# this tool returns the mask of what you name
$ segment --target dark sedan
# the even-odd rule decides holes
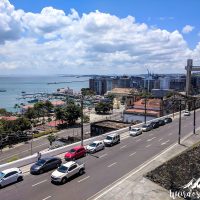
[[[168,117],[167,116],[164,120],[166,124],[171,123],[172,122],[172,118]]]
[[[159,126],[161,126],[165,125],[165,121],[161,119],[159,121],[158,119]]]
[[[153,128],[154,129],[159,127],[159,122],[157,121],[153,121],[155,122],[151,122],[150,124]]]
[[[34,164],[31,166],[30,171],[31,174],[40,174],[46,171],[48,171],[54,169],[58,167],[62,164],[62,160],[60,158],[56,157],[45,157],[47,158],[43,158],[39,160]]]

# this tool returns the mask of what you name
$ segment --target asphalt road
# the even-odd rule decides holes
[[[8,159],[12,158],[13,156],[17,156],[18,158],[22,158],[31,155],[31,142],[30,140],[28,144],[22,143],[15,146],[17,147],[11,148],[2,152],[0,152],[0,164],[2,164],[6,163]],[[43,150],[48,148],[49,146],[49,142],[46,136],[44,137],[38,138],[33,140],[32,143],[32,153],[36,153]],[[75,136],[80,136],[81,132],[81,129],[79,128],[71,128],[64,130],[60,131],[57,135],[60,137]],[[84,133],[89,132],[90,132],[90,125],[84,125]]]
[[[50,182],[50,176],[52,171],[39,175],[33,175],[27,174],[22,182],[11,185],[0,190],[0,195],[1,199],[12,200],[45,200],[50,199],[63,200],[67,199],[74,200],[85,200],[104,188],[135,168],[139,166],[149,159],[153,157],[177,141],[178,137],[178,119],[175,119],[173,122],[157,129],[142,134],[142,135],[135,137],[129,137],[128,132],[121,135],[121,143],[112,147],[108,147],[101,151],[95,154],[98,158],[89,155],[80,160],[86,163],[86,172],[84,175],[76,177],[72,179],[64,185],[55,185]],[[182,118],[182,137],[193,131],[193,116]],[[200,112],[196,112],[196,128],[200,127]]]

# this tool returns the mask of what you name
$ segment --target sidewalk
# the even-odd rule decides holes
[[[163,188],[147,179],[142,176],[157,167],[168,160],[169,160],[182,152],[199,141],[200,141],[200,130],[198,130],[195,135],[191,134],[182,139],[181,144],[183,145],[174,144],[153,158],[142,165],[134,169],[123,177],[116,181],[112,184],[107,187],[87,200],[111,200],[109,199],[116,200],[171,200],[170,196],[169,191]]]

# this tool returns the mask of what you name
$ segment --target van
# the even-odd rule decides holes
[[[104,140],[105,147],[106,146],[114,146],[112,145],[120,143],[120,135],[115,133],[116,134],[112,134],[108,135],[107,136]]]

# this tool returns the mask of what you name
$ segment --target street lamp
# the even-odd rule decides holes
[[[83,95],[81,95],[81,146],[83,146]]]

